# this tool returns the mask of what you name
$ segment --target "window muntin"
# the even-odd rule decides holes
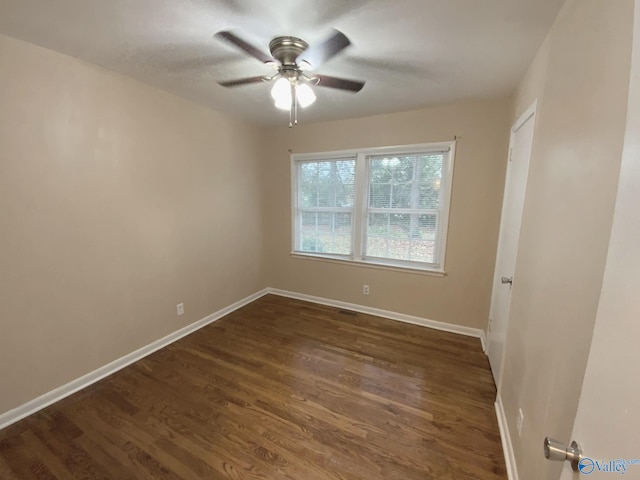
[[[297,254],[334,258],[358,262],[443,272],[444,259],[455,142],[316,154],[292,155],[293,191],[293,251]]]

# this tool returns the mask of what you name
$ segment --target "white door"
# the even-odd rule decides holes
[[[511,130],[509,157],[506,176],[499,238],[490,311],[487,352],[489,357],[491,368],[496,384],[498,383],[506,335],[511,296],[512,283],[514,274],[525,196],[535,121],[535,103],[527,110],[513,126]]]
[[[572,436],[582,447],[586,458],[582,460],[582,478],[598,480],[619,478],[640,479],[640,377],[638,370],[640,363],[640,232],[640,141],[640,0],[636,0],[633,54],[625,140],[618,193],[605,272],[590,352]],[[566,464],[561,479],[568,480],[577,478]],[[566,443],[571,439],[556,439]]]

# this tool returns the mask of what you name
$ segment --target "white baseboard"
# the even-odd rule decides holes
[[[18,407],[0,415],[0,430],[82,389],[87,387],[158,350],[213,322],[269,293],[269,289],[263,289],[198,321],[180,329],[85,375],[40,396]]]
[[[510,480],[519,480],[516,462],[511,439],[504,409],[500,395],[498,396],[495,403],[495,407],[497,418],[502,444],[505,460],[508,478]]]
[[[267,288],[268,293],[272,294],[339,308],[341,308],[382,317],[389,319],[454,333],[479,338],[484,346],[484,330],[442,322],[385,310],[376,308],[319,297],[279,289]]]
[[[480,336],[481,346],[482,344],[482,349],[485,354],[487,353],[486,344],[486,334],[484,330],[482,329],[479,331],[481,332]]]

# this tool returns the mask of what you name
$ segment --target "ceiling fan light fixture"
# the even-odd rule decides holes
[[[280,77],[273,85],[271,89],[271,95],[273,99],[277,101],[284,98],[291,97],[291,85],[290,81],[286,78]]]
[[[289,111],[291,110],[292,106],[292,98],[290,95],[289,98],[281,97],[283,98],[276,99],[275,103],[275,107],[282,110]]]
[[[307,83],[303,83],[296,85],[296,94],[299,105],[303,108],[305,108],[314,103],[316,99],[316,95]]]
[[[292,106],[293,100],[292,89],[292,85],[290,81],[286,78],[280,77],[274,84],[271,90],[271,95],[275,102],[275,106],[280,109],[285,110],[290,110]]]

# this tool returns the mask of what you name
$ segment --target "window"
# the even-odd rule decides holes
[[[292,155],[293,215],[293,253],[333,259],[442,272],[444,259],[455,142],[327,153]]]

